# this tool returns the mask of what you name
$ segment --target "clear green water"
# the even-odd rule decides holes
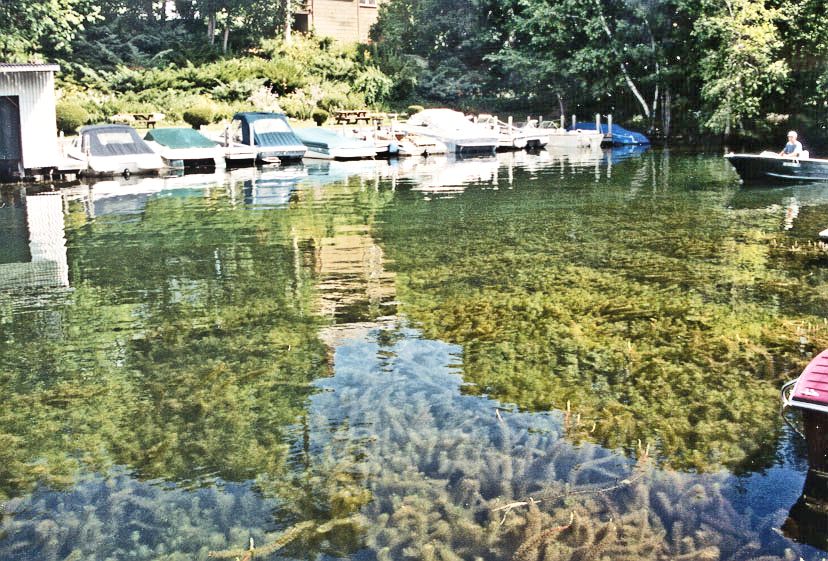
[[[179,560],[229,556],[254,539],[261,559],[751,559],[818,559],[824,556],[785,520],[800,495],[806,470],[802,443],[782,427],[777,404],[778,387],[828,344],[826,270],[828,251],[812,242],[828,217],[828,185],[747,190],[720,157],[652,151],[624,158],[618,152],[597,155],[507,154],[491,160],[332,163],[288,169],[76,186],[45,195],[3,189],[0,215],[0,383],[5,402],[0,410],[0,560]],[[826,543],[828,528],[818,522],[810,543]]]

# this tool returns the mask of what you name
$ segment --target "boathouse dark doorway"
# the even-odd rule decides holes
[[[21,168],[22,158],[22,139],[21,130],[20,105],[18,96],[0,96],[0,177],[8,177],[19,172]]]

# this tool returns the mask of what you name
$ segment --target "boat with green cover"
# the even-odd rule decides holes
[[[225,167],[224,151],[220,145],[192,128],[182,127],[152,129],[147,132],[144,139],[156,153],[160,154],[170,168],[185,168],[206,167],[221,168]]]

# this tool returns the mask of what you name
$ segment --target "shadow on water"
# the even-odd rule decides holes
[[[801,276],[803,263],[786,243],[784,199],[750,201],[720,159],[652,150],[613,163],[606,153],[514,153],[476,160],[422,159],[394,162],[335,162],[280,169],[78,186],[50,196],[61,205],[47,237],[61,241],[69,280],[62,286],[4,286],[0,291],[1,387],[11,406],[0,411],[3,515],[0,555],[3,559],[206,559],[209,552],[231,558],[253,538],[262,557],[377,559],[692,559],[819,559],[801,522],[792,540],[779,533],[806,480],[801,453],[776,416],[776,387],[827,341],[818,310],[825,306],[820,292],[805,306],[788,305],[788,295],[814,281]],[[0,214],[1,235],[16,240],[5,261],[31,263],[39,251],[30,215],[47,212],[13,194]]]

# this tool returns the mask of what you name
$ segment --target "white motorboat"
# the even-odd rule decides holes
[[[402,131],[397,127],[374,129],[369,131],[363,130],[355,133],[356,138],[375,143],[378,156],[388,156],[407,157],[437,155],[445,154],[448,150],[445,144],[434,138]]]
[[[78,136],[72,142],[67,151],[67,157],[80,163],[79,175],[102,176],[156,174],[166,166],[161,156],[154,151],[138,134],[133,127],[122,125],[104,124],[81,127]]]
[[[539,150],[547,146],[549,142],[549,135],[547,131],[538,127],[538,120],[534,119],[530,119],[525,122],[517,125],[518,130],[520,130],[526,140],[526,148],[529,150]]]
[[[227,165],[231,167],[240,167],[252,165],[257,163],[266,164],[293,163],[301,160],[307,149],[296,135],[284,114],[259,112],[242,112],[234,115],[232,122],[218,135],[213,135],[212,139],[220,143],[223,148]]]
[[[307,148],[305,158],[322,159],[359,159],[374,158],[378,152],[374,143],[352,137],[341,135],[335,131],[319,127],[310,127],[296,130],[296,135]]]
[[[547,132],[548,144],[549,147],[567,148],[587,148],[591,150],[599,149],[603,140],[603,133],[597,131],[593,131],[578,129],[570,131],[559,127],[557,122],[553,121],[544,121],[540,123],[539,128]]]
[[[152,129],[147,132],[144,139],[155,152],[161,155],[168,167],[175,168],[190,168],[209,167],[219,169],[225,167],[225,158],[224,149],[216,142],[206,137],[194,129],[185,127],[176,127],[174,128],[162,128]]]
[[[480,114],[477,119],[477,123],[487,128],[498,135],[498,149],[505,150],[519,150],[524,149],[527,145],[528,139],[523,130],[515,126],[510,122],[503,122],[495,116],[487,114]]]
[[[499,134],[483,125],[471,122],[463,113],[445,108],[424,110],[411,116],[407,122],[400,124],[400,129],[406,132],[435,139],[445,144],[449,153],[457,153],[482,152],[491,153],[495,151],[499,143]]]

